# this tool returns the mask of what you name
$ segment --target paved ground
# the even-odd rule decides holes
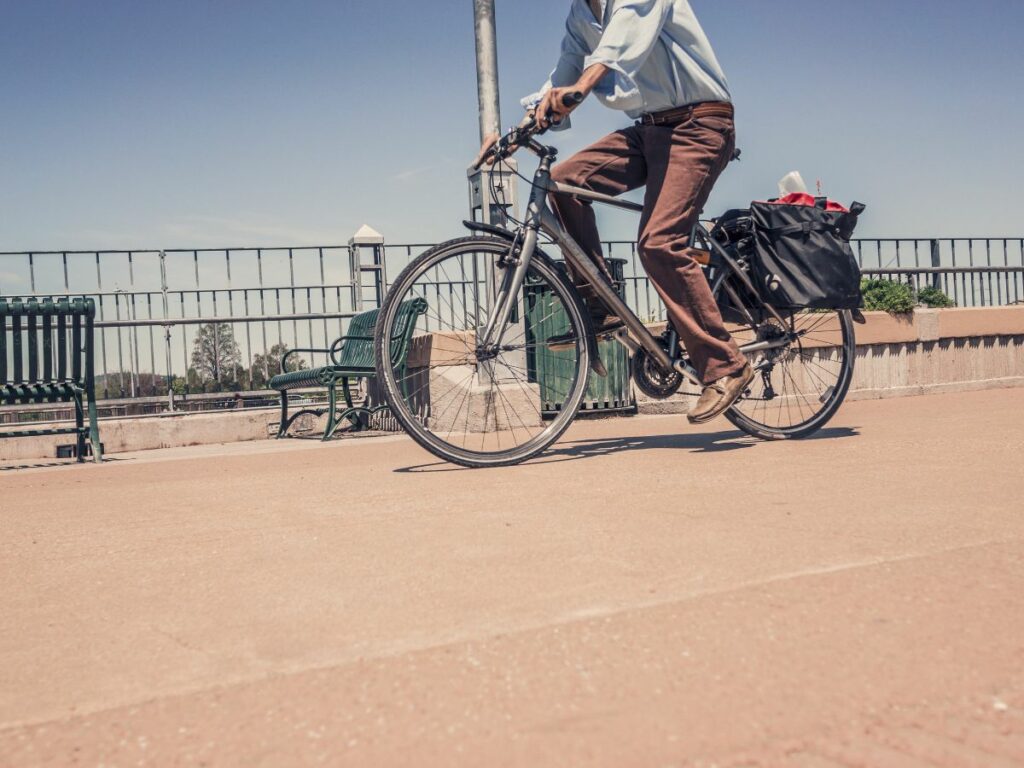
[[[436,463],[405,438],[350,440],[325,446],[303,441],[175,450],[121,457],[104,465],[0,471],[0,765],[205,765],[740,766],[1024,766],[1024,390],[848,404],[823,438],[798,444],[759,444],[740,437],[723,423],[693,430],[678,416],[580,423],[552,453],[526,467],[487,471],[456,470]]]

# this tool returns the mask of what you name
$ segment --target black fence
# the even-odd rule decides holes
[[[234,407],[233,391],[260,392],[271,375],[278,355],[288,347],[324,348],[345,331],[350,316],[379,304],[391,276],[431,245],[352,242],[347,246],[0,253],[0,296],[45,297],[92,295],[97,303],[97,396],[113,401],[105,411],[110,415],[197,408],[216,409]],[[859,239],[852,243],[865,275],[909,283],[917,290],[929,286],[940,288],[960,307],[1004,306],[1024,302],[1024,238],[960,238],[952,239]],[[644,321],[664,320],[664,307],[642,269],[634,241],[605,242],[606,257],[624,260],[625,300]],[[309,366],[324,362],[307,354]],[[438,287],[439,292],[456,289],[455,285]]]

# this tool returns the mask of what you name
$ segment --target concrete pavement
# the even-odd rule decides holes
[[[1024,756],[1024,504],[1021,500],[1024,391],[1005,390],[847,404],[819,440],[769,445],[744,438],[722,421],[696,430],[678,416],[579,422],[554,450],[525,467],[464,471],[438,463],[405,438],[269,442],[122,455],[108,464],[0,471],[0,579],[0,765],[851,765],[1023,765]]]

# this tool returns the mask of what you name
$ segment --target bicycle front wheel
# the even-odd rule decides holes
[[[491,338],[495,343],[485,350],[476,340],[488,323],[496,299],[514,267],[506,265],[512,243],[499,238],[467,237],[441,244],[418,257],[397,278],[383,303],[375,334],[377,376],[394,417],[418,444],[443,460],[469,467],[494,467],[522,462],[542,452],[564,432],[575,416],[586,391],[590,362],[583,311],[575,288],[543,253],[535,251],[524,283],[514,298],[508,323]],[[575,338],[568,349],[548,350],[547,338],[571,332]]]

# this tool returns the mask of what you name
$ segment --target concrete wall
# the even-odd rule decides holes
[[[923,310],[899,318],[883,313],[866,313],[867,325],[857,327],[858,351],[849,399],[875,399],[955,391],[1024,386],[1024,307]],[[108,453],[168,447],[266,439],[276,433],[278,409],[243,409],[205,414],[169,414],[153,417],[101,419],[101,438]],[[70,435],[3,440],[0,428],[0,461],[54,457],[57,445],[73,443]],[[666,401],[646,401],[638,396],[640,413],[685,413],[694,398],[682,394]],[[298,434],[322,431],[323,419],[303,418],[293,428]]]
[[[1000,307],[938,310],[918,310],[909,315],[895,316],[882,312],[866,312],[866,325],[856,325],[857,349],[854,376],[848,399],[876,399],[944,392],[1024,386],[1024,307]],[[638,410],[642,413],[685,413],[698,392],[694,387],[686,387],[680,394],[666,401],[650,401],[638,393]]]
[[[113,453],[169,447],[236,442],[266,439],[270,427],[276,434],[278,409],[241,409],[224,412],[210,413],[169,414],[159,416],[100,419],[100,437],[106,453]],[[59,445],[74,444],[74,435],[28,437],[4,440],[0,430],[0,460],[16,460],[36,458],[53,458]],[[54,425],[33,424],[31,428],[44,428]]]

